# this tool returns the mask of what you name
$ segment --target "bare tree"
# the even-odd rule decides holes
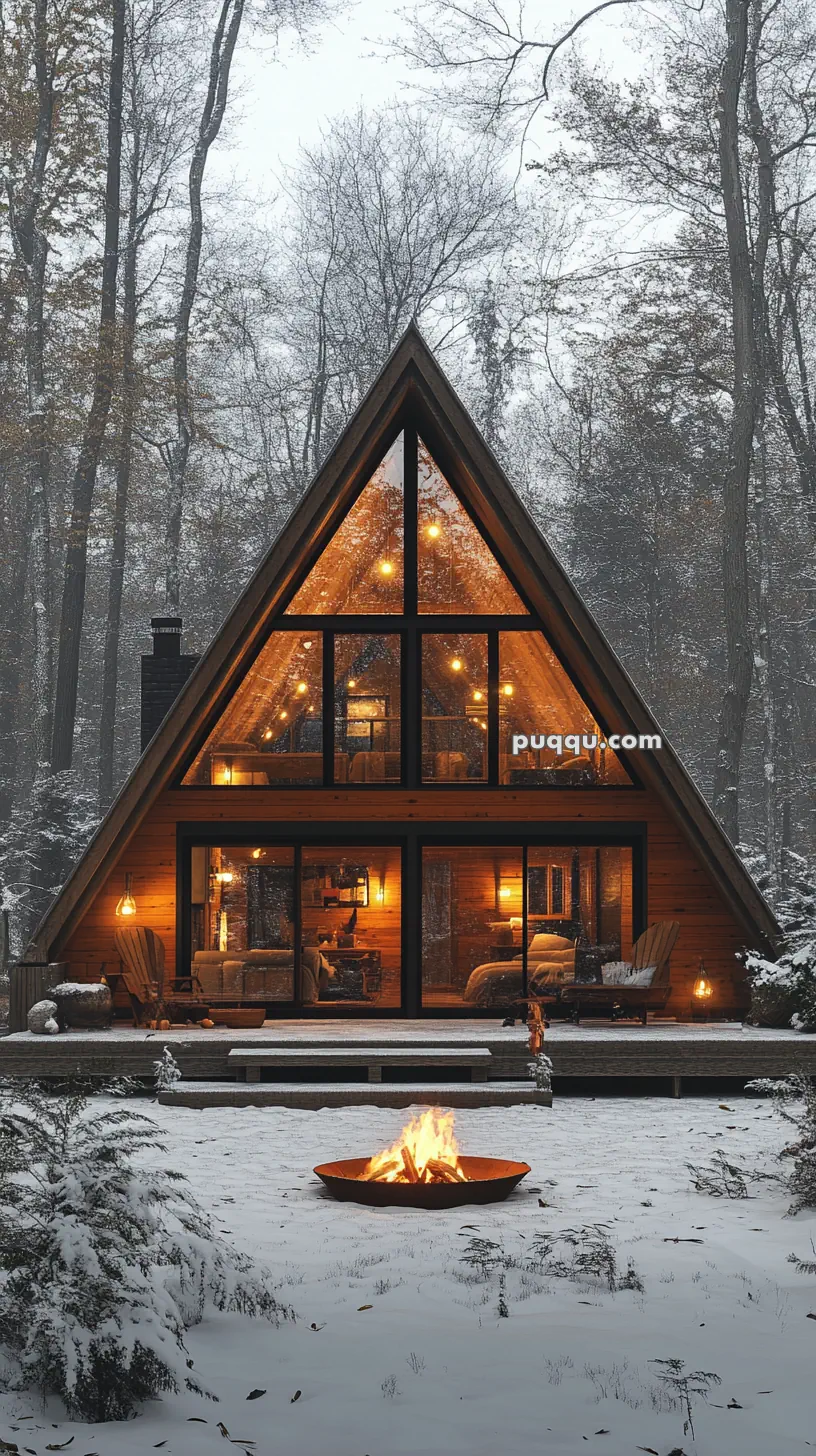
[[[95,484],[114,387],[116,368],[116,309],[119,248],[122,111],[126,0],[112,0],[111,42],[108,79],[108,107],[104,212],[104,237],[98,329],[95,351],[93,393],[74,473],[71,516],[66,550],[51,745],[51,768],[54,773],[70,767],[72,759],[87,568],[88,531]]]

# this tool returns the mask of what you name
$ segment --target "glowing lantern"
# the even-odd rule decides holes
[[[117,917],[126,919],[135,916],[137,907],[132,892],[132,873],[126,873],[124,893],[120,898],[116,906],[115,913]]]

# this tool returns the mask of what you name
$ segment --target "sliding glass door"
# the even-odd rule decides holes
[[[633,849],[627,845],[554,845],[496,846],[467,844],[458,846],[426,845],[422,850],[421,885],[421,984],[423,1009],[483,1010],[495,1008],[519,1014],[528,995],[556,996],[559,987],[576,981],[600,981],[602,964],[629,956],[633,937]]]
[[[399,845],[321,844],[193,844],[190,850],[189,905],[190,969],[216,1015],[220,1008],[265,1005],[270,1016],[307,1008],[331,1014],[341,1010],[400,1010],[402,1002],[402,852]]]

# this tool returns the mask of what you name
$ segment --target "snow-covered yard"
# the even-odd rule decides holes
[[[392,1140],[407,1117],[400,1110],[150,1109],[167,1134],[168,1163],[187,1172],[193,1190],[232,1241],[271,1265],[299,1319],[278,1328],[221,1315],[192,1331],[189,1348],[218,1405],[187,1394],[151,1404],[137,1420],[119,1425],[74,1426],[20,1396],[0,1396],[0,1439],[38,1454],[70,1440],[71,1456],[130,1456],[160,1449],[168,1456],[223,1456],[231,1441],[258,1456],[425,1456],[590,1452],[616,1456],[642,1451],[707,1456],[785,1456],[816,1444],[814,1396],[816,1284],[787,1263],[789,1253],[810,1254],[816,1215],[787,1219],[785,1190],[765,1183],[749,1202],[708,1198],[692,1191],[685,1161],[706,1162],[719,1147],[742,1166],[770,1168],[785,1132],[766,1101],[560,1100],[551,1112],[535,1108],[461,1110],[456,1121],[461,1151],[525,1158],[534,1170],[506,1204],[438,1213],[369,1209],[330,1201],[310,1170],[317,1161],[374,1152]],[[536,1233],[606,1222],[622,1273],[632,1259],[645,1289],[619,1291],[524,1269]],[[688,1371],[714,1372],[723,1382],[693,1406],[696,1441],[683,1433],[683,1412],[670,1406],[657,1361],[677,1357]],[[474,1237],[490,1239],[513,1260],[506,1272],[507,1317],[499,1317],[499,1273],[484,1277],[462,1260]]]

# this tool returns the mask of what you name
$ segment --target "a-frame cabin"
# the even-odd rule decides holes
[[[738,952],[746,945],[770,948],[778,930],[768,907],[671,747],[614,747],[662,732],[415,328],[409,329],[159,727],[93,841],[38,929],[35,949],[44,960],[66,962],[77,979],[93,964],[116,965],[117,908],[127,879],[136,908],[128,923],[152,929],[164,945],[168,971],[195,972],[213,1005],[265,1005],[269,1016],[490,1016],[561,983],[600,981],[602,964],[627,960],[648,925],[678,922],[662,1013],[687,1020],[701,960],[713,989],[712,1014],[737,1013],[748,1002]]]

